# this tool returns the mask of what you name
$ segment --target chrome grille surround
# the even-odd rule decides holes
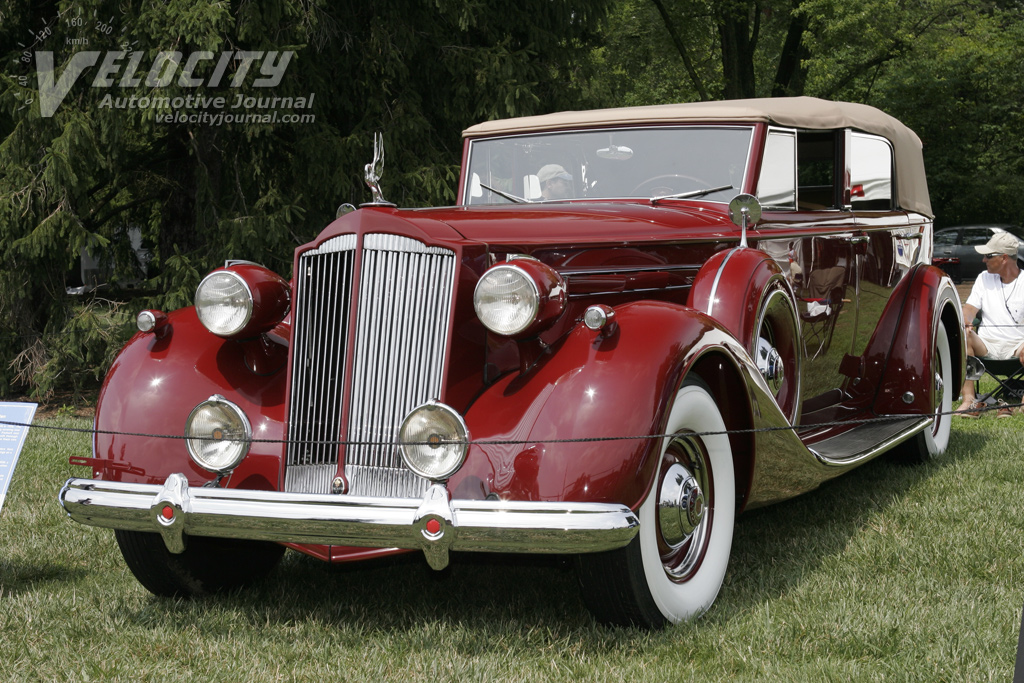
[[[343,432],[342,392],[349,334],[355,334],[352,363],[353,382],[347,405],[348,423],[344,440],[363,443],[346,447],[345,473],[351,495],[419,498],[430,483],[406,468],[394,443],[402,420],[411,409],[428,400],[440,398],[455,276],[455,253],[450,249],[428,246],[410,238],[384,234],[367,234],[363,239],[354,330],[348,329],[353,300],[356,235],[341,235],[300,256],[293,319],[293,365],[289,413],[290,439],[286,464],[285,491],[328,494],[337,470],[339,445],[294,442],[339,441]]]

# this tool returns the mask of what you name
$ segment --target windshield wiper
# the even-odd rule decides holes
[[[480,182],[480,187],[509,200],[515,203],[532,203],[531,200],[526,199],[494,188]]]
[[[721,191],[735,188],[731,185],[724,186],[693,191],[662,196],[654,197],[649,200],[653,206],[660,201],[668,199],[687,199],[694,198]]]

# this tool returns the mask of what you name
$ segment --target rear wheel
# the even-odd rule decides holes
[[[115,537],[127,565],[139,582],[152,593],[166,597],[191,597],[228,590],[242,586],[265,576],[278,564],[285,550],[283,546],[273,543],[236,539],[189,537],[184,553],[175,554],[168,551],[161,536],[155,533],[115,530]]]
[[[916,435],[910,440],[902,444],[896,453],[897,460],[910,464],[926,462],[945,452],[949,440],[951,421],[952,400],[959,388],[954,385],[953,365],[948,335],[944,326],[940,323],[937,328],[932,353],[932,371],[934,398],[934,415],[932,425]]]
[[[730,554],[735,513],[735,490],[732,456],[728,436],[723,433],[700,436],[703,432],[725,432],[725,423],[705,384],[689,379],[677,394],[664,431],[675,435],[664,442],[656,480],[639,510],[640,527],[636,538],[626,547],[612,551],[577,557],[578,570],[584,601],[598,620],[607,623],[655,628],[700,616],[710,607],[722,586]]]

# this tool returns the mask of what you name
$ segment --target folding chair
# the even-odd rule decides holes
[[[967,361],[966,375],[968,380],[979,380],[986,374],[996,381],[997,387],[993,390],[985,394],[977,396],[976,401],[991,406],[1002,403],[1009,404],[1019,404],[1024,402],[1024,367],[1017,358],[1003,360],[985,359],[968,356]],[[972,322],[975,329],[980,329],[982,315],[980,311]]]
[[[996,381],[998,387],[987,393],[978,395],[976,401],[989,405],[996,405],[1001,403],[1012,404],[1019,404],[1024,402],[1024,367],[1018,359],[999,360],[985,359],[969,356],[967,360],[967,380],[979,380],[986,374]]]

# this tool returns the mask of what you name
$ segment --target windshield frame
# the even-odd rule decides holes
[[[739,173],[738,181],[731,183],[732,189],[728,196],[683,198],[675,201],[697,201],[722,204],[727,204],[731,197],[743,191],[749,183],[752,172],[751,160],[758,137],[758,124],[749,122],[737,123],[704,122],[697,123],[658,125],[636,125],[617,127],[601,127],[539,131],[471,138],[466,140],[459,206],[469,207],[494,206],[510,207],[522,203],[602,202],[613,201],[649,202],[659,194],[646,195],[615,194],[608,196],[589,196],[548,199],[540,197],[526,197],[522,187],[519,192],[512,191],[503,193],[525,202],[517,202],[507,197],[505,201],[484,202],[470,195],[477,184],[473,182],[473,166],[475,152],[483,145],[495,142],[534,138],[541,142],[546,138],[567,138],[577,135],[607,135],[611,139],[618,134],[651,131],[747,131],[748,137],[745,152],[742,160],[737,156],[735,165]]]

